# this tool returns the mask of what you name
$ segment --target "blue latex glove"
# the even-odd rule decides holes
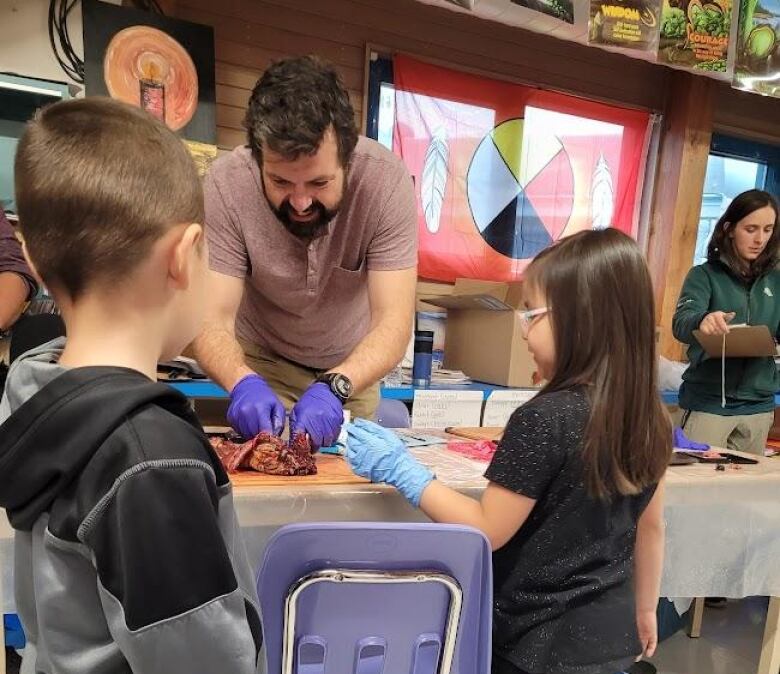
[[[675,427],[673,433],[673,445],[675,448],[696,451],[706,451],[710,449],[710,445],[693,441],[686,437],[682,429],[678,427]]]
[[[234,387],[230,396],[230,403],[227,414],[229,424],[245,439],[249,440],[261,432],[268,432],[278,436],[284,430],[286,414],[284,406],[263,378],[255,374],[250,374],[241,379]]]
[[[355,473],[374,482],[384,482],[398,489],[401,494],[417,508],[423,492],[435,476],[429,469],[421,464],[410,454],[402,440],[393,432],[365,419],[359,419],[347,426],[348,437],[346,457]]]
[[[339,437],[344,418],[343,404],[333,393],[328,385],[320,381],[311,385],[305,392],[293,408],[290,415],[290,429],[291,435],[301,432],[308,433],[313,451],[323,447],[333,446]]]

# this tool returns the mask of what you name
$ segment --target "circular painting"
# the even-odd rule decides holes
[[[198,100],[198,79],[195,66],[190,56],[181,44],[164,32],[148,26],[133,26],[117,33],[108,45],[104,60],[104,78],[111,97],[143,108],[166,123],[172,130],[179,130],[188,124],[196,111]]]

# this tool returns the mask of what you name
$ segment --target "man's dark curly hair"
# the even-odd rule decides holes
[[[332,124],[336,136],[340,161],[345,168],[348,164],[358,139],[353,108],[339,75],[332,66],[313,56],[305,56],[284,59],[272,63],[255,85],[244,120],[249,145],[256,159],[261,162],[263,145],[290,160],[316,153],[326,131]]]

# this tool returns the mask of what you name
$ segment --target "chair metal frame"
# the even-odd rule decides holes
[[[290,587],[285,603],[283,634],[282,674],[293,674],[295,657],[295,629],[298,599],[306,589],[321,583],[380,584],[437,583],[446,588],[451,596],[444,636],[442,654],[438,674],[450,674],[453,661],[463,602],[463,592],[458,582],[448,574],[432,571],[372,571],[348,569],[324,569],[303,577]]]

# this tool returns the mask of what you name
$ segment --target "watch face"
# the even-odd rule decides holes
[[[352,394],[352,385],[350,380],[346,377],[342,375],[336,375],[333,379],[333,386],[339,396],[347,398]]]

